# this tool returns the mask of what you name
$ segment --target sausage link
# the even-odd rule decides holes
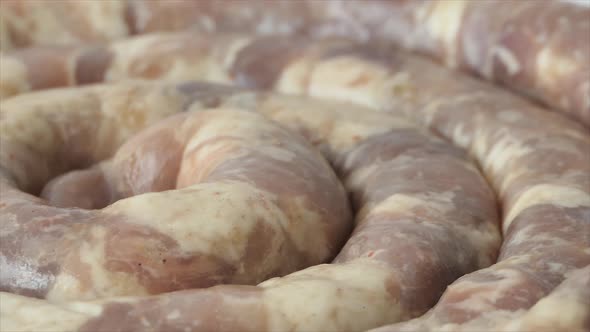
[[[46,43],[68,43],[112,40],[135,34],[191,29],[196,33],[229,31],[262,35],[303,35],[317,37],[336,36],[352,38],[359,41],[378,40],[428,54],[441,60],[451,67],[460,67],[534,98],[552,108],[559,109],[590,126],[590,45],[582,37],[590,35],[590,7],[564,1],[528,0],[514,2],[490,0],[470,1],[465,0],[401,1],[374,0],[362,1],[315,0],[281,1],[258,0],[249,2],[209,0],[190,1],[174,0],[78,1],[74,0],[46,1],[6,1],[0,9],[3,49]]]
[[[416,128],[411,122],[353,105],[239,90],[200,83],[173,85],[166,83],[127,82],[117,85],[35,93],[43,96],[60,95],[55,104],[63,103],[66,92],[74,91],[107,96],[131,92],[124,106],[135,105],[147,95],[161,89],[160,98],[186,112],[152,126],[129,139],[99,171],[104,178],[121,176],[127,180],[115,192],[122,197],[139,194],[130,198],[120,200],[102,210],[125,212],[131,217],[136,209],[142,216],[167,214],[184,207],[172,197],[174,192],[142,193],[167,187],[149,188],[161,180],[146,168],[141,182],[134,182],[134,172],[127,163],[137,159],[129,155],[150,156],[150,149],[161,155],[158,144],[172,145],[161,132],[174,128],[174,136],[193,130],[180,122],[195,118],[213,119],[226,113],[245,125],[250,117],[224,109],[260,112],[300,133],[321,149],[339,175],[353,200],[357,213],[355,231],[332,263],[314,266],[252,286],[225,285],[146,296],[139,292],[130,297],[101,299],[89,302],[71,301],[42,301],[2,292],[2,325],[19,330],[53,329],[79,331],[178,331],[187,329],[195,331],[326,330],[358,331],[418,316],[433,305],[448,284],[463,274],[489,265],[495,260],[500,242],[494,195],[484,179],[462,151]],[[203,168],[187,168],[187,181],[196,181],[209,174],[204,183],[220,178],[242,178],[230,165],[219,164],[225,150],[206,137],[199,138],[212,146],[194,144],[194,149],[208,151],[212,156]],[[2,103],[2,114],[13,123],[30,112],[43,113],[31,94],[12,98]],[[239,129],[206,128],[208,120],[194,123],[205,136],[220,132],[230,133]],[[264,187],[284,186],[281,181],[272,180],[272,169],[262,169]],[[139,205],[132,201],[166,196],[169,201],[164,208],[155,201]],[[305,234],[307,248],[317,254],[317,234]],[[129,246],[155,240],[153,233],[145,237],[137,230],[138,241],[123,240]],[[334,197],[326,184],[310,189]],[[13,167],[6,168],[16,182],[22,182],[27,176],[17,177]],[[248,165],[245,154],[230,160]],[[88,259],[87,255],[74,249],[70,255]],[[133,252],[122,252],[117,258],[135,257]],[[332,216],[341,224],[343,216],[341,211]],[[28,309],[41,312],[33,318],[27,315]],[[176,183],[182,187],[182,166]],[[290,146],[302,140],[290,136]],[[397,254],[406,250],[414,254],[410,257]],[[150,104],[146,109],[156,111],[159,106]],[[223,190],[224,184],[215,182],[217,190]],[[176,190],[196,190],[199,185]],[[125,115],[113,112],[121,122]],[[310,114],[318,114],[318,122],[310,118]],[[17,199],[16,195],[1,195],[6,198]],[[57,183],[55,191],[66,190]],[[200,158],[184,152],[186,158]],[[155,160],[149,166],[159,169]],[[47,109],[54,109],[44,98]],[[143,125],[133,128],[136,132],[148,124]],[[111,111],[103,106],[101,114]],[[315,204],[324,205],[318,197]],[[98,102],[111,99],[98,97]],[[8,199],[5,206],[14,206]],[[30,110],[23,106],[27,101]],[[121,144],[114,144],[113,151]]]
[[[590,7],[561,1],[528,0],[515,2],[508,1],[481,0],[477,1],[407,1],[383,5],[388,6],[392,16],[388,21],[393,28],[391,33],[385,32],[386,38],[406,48],[422,52],[441,60],[451,67],[460,67],[476,73],[487,80],[498,82],[516,91],[529,96],[553,108],[559,109],[590,127],[590,45],[582,36],[590,36]],[[362,12],[361,5],[353,10]]]
[[[103,91],[86,90],[70,95],[61,91],[53,92],[54,100],[28,98],[2,104],[2,169],[11,176],[2,179],[2,218],[4,222],[2,237],[2,276],[0,283],[3,290],[56,300],[89,299],[120,295],[152,294],[181,289],[206,287],[222,283],[252,284],[330,260],[336,255],[351,228],[351,218],[344,190],[328,164],[301,138],[256,114],[229,110],[225,111],[187,113],[159,122],[121,146],[112,158],[102,163],[98,170],[103,187],[85,186],[88,173],[81,172],[67,173],[50,182],[51,190],[45,192],[46,202],[21,190],[35,193],[43,182],[74,167],[82,167],[97,154],[90,147],[113,144],[108,140],[127,130],[125,120],[137,122],[138,129],[149,124],[150,111],[161,117],[171,110],[158,111],[158,105],[133,110],[138,118],[125,119],[125,115],[117,113],[115,119],[108,119],[109,108],[99,100],[109,95]],[[138,103],[151,92],[149,87],[143,87],[144,93],[125,98],[138,97],[133,103]],[[79,209],[80,205],[96,202],[98,197],[105,205],[90,204],[94,210]],[[161,92],[152,98],[166,100],[168,96]],[[43,134],[44,143],[34,142]],[[78,187],[74,196],[67,192]]]

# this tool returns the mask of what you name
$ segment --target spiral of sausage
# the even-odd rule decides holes
[[[109,153],[126,134],[150,123],[148,116],[161,117],[166,113],[154,108],[136,110],[135,114],[120,112],[108,116],[94,95],[66,93],[53,95],[57,103],[47,103],[48,96],[17,98],[2,104],[2,216],[4,220],[2,239],[2,276],[0,283],[3,290],[56,300],[101,298],[106,296],[151,294],[189,288],[201,288],[223,283],[255,284],[274,276],[284,275],[307,266],[323,263],[336,255],[351,227],[350,213],[344,191],[329,165],[301,139],[257,114],[230,110],[184,114],[157,123],[120,146],[111,158],[90,168],[66,172],[72,168],[81,168]],[[44,201],[32,195],[50,178],[41,195]]]
[[[160,63],[158,59],[169,58],[175,61],[154,71],[164,77],[173,78],[179,62],[197,70],[191,75],[260,88],[266,88],[318,97],[347,100],[391,112],[404,114],[429,127],[471,152],[496,190],[502,204],[504,240],[498,264],[462,278],[448,290],[434,310],[442,310],[440,321],[430,327],[435,329],[449,322],[470,329],[490,326],[488,319],[500,324],[508,319],[506,313],[529,308],[558,285],[569,271],[590,264],[588,232],[588,210],[590,206],[590,166],[588,155],[590,137],[585,129],[557,114],[548,112],[502,90],[441,68],[429,62],[386,47],[359,45],[344,40],[308,41],[282,43],[276,38],[229,37],[198,41],[210,45],[198,56],[181,48],[169,47],[188,38],[181,35],[162,35],[137,38],[130,42],[121,42],[106,72],[120,74],[116,80],[128,77],[142,77],[146,74],[133,68],[146,68]],[[153,58],[138,57],[147,49],[151,49]],[[495,312],[498,319],[476,317]],[[495,301],[489,302],[489,291],[497,293]],[[166,45],[159,54],[157,45]],[[512,294],[517,290],[523,294],[516,297]],[[220,49],[233,51],[219,54]],[[471,287],[475,282],[482,287]]]
[[[584,126],[492,85],[443,68],[423,58],[377,42],[359,43],[348,38],[290,38],[236,34],[196,34],[192,32],[151,34],[111,43],[37,47],[0,55],[0,91],[3,98],[1,105],[1,265],[0,323],[3,330],[140,331],[328,330],[357,331],[380,327],[376,331],[590,330],[590,311],[586,292],[590,262],[590,134]],[[450,64],[468,66],[455,43],[476,35],[476,29],[427,30],[452,16],[457,24],[475,23],[478,11],[490,4],[427,2],[340,4],[336,2],[253,2],[253,13],[240,15],[244,4],[224,7],[213,1],[193,2],[109,2],[126,14],[127,34],[179,29],[192,22],[202,31],[227,29],[281,34],[341,35],[353,26],[365,40],[376,31],[374,16],[362,14],[370,9],[405,8],[403,13],[423,13],[408,24],[403,16],[391,19],[404,26],[414,44],[405,46],[445,56]],[[553,49],[565,39],[558,33],[546,49],[498,47],[495,35],[479,44],[481,53],[492,52],[498,61],[485,62],[483,75],[508,81],[506,51],[525,63],[545,55],[554,64]],[[548,91],[549,103],[567,109],[579,101],[584,84],[577,75],[542,71],[550,85],[535,85],[532,94]],[[525,90],[536,83],[541,72],[524,70],[511,85]],[[510,18],[518,26],[540,7],[524,3]],[[127,82],[41,92],[28,91],[63,86],[122,81]],[[291,10],[318,10],[295,23]],[[556,19],[552,11],[569,7],[557,3],[548,7],[547,21]],[[177,82],[194,79],[233,84],[245,89],[199,82]],[[70,36],[65,42],[115,38]],[[176,26],[163,17],[163,13],[180,15]],[[247,89],[273,90],[294,95],[289,96]],[[495,195],[501,208],[501,224],[497,218]],[[130,77],[167,82],[127,81]],[[582,89],[553,89],[574,84]],[[44,39],[33,35],[29,45]],[[457,146],[434,137],[427,129]]]
[[[187,111],[151,126],[123,144],[110,159],[86,170],[67,173],[50,182],[47,197],[64,205],[104,201],[100,185],[91,186],[92,193],[67,193],[79,181],[88,189],[87,183],[98,176],[109,197],[126,197],[100,210],[65,210],[54,207],[18,189],[35,187],[29,175],[16,176],[15,165],[42,165],[22,157],[5,159],[3,167],[18,186],[4,186],[2,218],[14,223],[2,242],[3,268],[24,265],[30,273],[47,277],[28,284],[19,283],[23,268],[2,278],[2,287],[14,294],[2,293],[3,324],[7,329],[103,331],[170,330],[338,330],[357,331],[418,316],[433,305],[448,284],[465,273],[490,265],[495,259],[500,241],[494,196],[486,182],[462,151],[417,129],[411,122],[351,105],[228,89],[201,83],[167,84],[133,82],[117,85],[35,93],[9,99],[1,104],[7,130],[2,131],[19,142],[31,137],[14,135],[21,119],[35,117],[41,125],[52,119],[64,121],[64,114],[77,114],[85,102],[88,114],[117,116],[117,123],[128,123],[132,128],[114,128],[129,136],[167,112]],[[314,266],[255,285],[255,275],[248,281],[235,272],[224,280],[211,262],[195,261],[192,270],[206,266],[218,283],[228,281],[235,284],[188,290],[212,284],[202,271],[200,280],[181,279],[183,263],[191,260],[178,249],[161,247],[187,238],[190,227],[205,227],[198,222],[177,217],[183,210],[202,215],[202,207],[187,207],[180,195],[219,194],[225,187],[229,192],[260,183],[254,193],[233,199],[220,193],[228,212],[216,218],[236,216],[263,213],[275,205],[298,222],[258,230],[243,255],[219,241],[218,247],[241,259],[248,255],[248,247],[254,246],[254,259],[263,259],[266,264],[241,260],[246,271],[266,276],[281,275],[298,263],[290,256],[279,263],[289,263],[281,270],[272,270],[272,255],[292,246],[308,266],[316,262],[305,259],[305,252],[330,254],[332,248],[340,251],[333,263]],[[321,195],[337,198],[341,189],[317,153],[310,153],[302,141],[264,121],[254,110],[280,122],[319,147],[339,175],[352,200],[356,214],[354,232],[341,250],[338,242],[347,227],[347,206],[322,200]],[[257,133],[259,126],[269,126],[269,132],[258,133],[272,139],[270,148],[264,139],[256,149],[233,149],[241,129],[235,123]],[[302,248],[276,238],[282,228],[306,240]],[[162,144],[173,147],[172,138],[182,147],[182,137],[190,137],[180,162],[171,148],[163,155]],[[208,128],[218,117],[233,117],[234,128]],[[68,227],[82,227],[102,228],[85,236],[67,235]],[[168,191],[164,166],[181,170],[169,173],[176,178],[177,190]],[[177,233],[159,234],[164,229],[175,230],[158,224],[167,214],[179,229]],[[82,219],[92,213],[103,213],[120,219],[86,222]],[[306,171],[271,167],[288,159],[291,164],[312,167]],[[271,189],[275,195],[286,194],[282,205],[263,195]],[[271,178],[276,171],[298,183],[289,190],[288,181]],[[206,222],[220,213],[216,204],[208,203],[213,212],[204,214]],[[70,254],[55,255],[44,246],[56,245]],[[272,157],[267,169],[249,154],[259,158]],[[307,219],[317,232],[307,234],[302,224]],[[256,176],[231,168],[252,166]],[[214,222],[220,236],[227,236],[227,227]],[[314,200],[295,194],[306,187]],[[324,178],[324,182],[300,183],[310,177]],[[26,298],[14,293],[47,298],[50,302]],[[26,310],[39,310],[43,313],[31,319]],[[53,275],[45,269],[45,262],[53,263]],[[141,157],[150,161],[139,172]],[[331,249],[320,241],[328,236]],[[105,132],[101,137],[123,136]],[[188,289],[173,293],[162,293],[173,289]],[[203,246],[197,240],[188,242],[195,246]],[[42,214],[27,209],[34,205]],[[45,211],[62,211],[60,216]],[[320,208],[314,213],[309,204]],[[147,225],[148,216],[156,221]],[[114,295],[133,295],[121,299]],[[11,258],[4,255],[17,251]]]

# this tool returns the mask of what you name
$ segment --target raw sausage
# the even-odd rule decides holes
[[[2,104],[4,116],[8,119],[26,117],[28,112],[49,113],[55,106],[74,105],[73,100],[87,98],[97,103],[119,94],[127,94],[126,105],[135,105],[148,96],[171,109],[186,112],[142,131],[119,150],[112,160],[116,166],[120,153],[133,153],[149,156],[149,149],[157,144],[139,145],[169,126],[183,128],[175,122],[196,118],[213,119],[226,113],[246,123],[248,111],[258,111],[297,131],[320,149],[333,166],[353,200],[356,213],[355,230],[332,264],[317,265],[285,276],[264,281],[257,286],[222,285],[204,289],[196,289],[145,297],[140,290],[134,297],[105,299],[89,302],[62,302],[76,297],[48,297],[54,301],[46,302],[2,292],[3,325],[9,328],[28,330],[52,329],[89,331],[180,330],[334,330],[357,331],[418,316],[433,305],[447,285],[463,274],[489,265],[495,260],[500,240],[494,196],[479,172],[460,150],[419,130],[410,122],[358,106],[237,90],[200,83],[168,84],[132,82],[116,85],[37,93],[47,98],[37,99],[31,94],[9,99]],[[221,162],[225,148],[199,148],[215,157],[202,173],[210,169],[211,181],[216,180],[215,171],[233,178],[242,178]],[[174,190],[145,195],[140,193],[150,190],[142,186],[133,197],[118,201],[102,210],[119,209],[126,212],[126,201],[144,199],[156,195],[172,197]],[[160,108],[155,105],[144,110],[131,107],[136,114],[156,112]],[[340,224],[346,215],[341,213],[327,216]],[[45,313],[32,319],[26,312],[34,309]],[[159,211],[175,211],[175,200]],[[310,185],[314,192],[328,192],[325,184],[320,188]],[[316,252],[317,239],[309,242],[311,252]],[[46,108],[38,108],[34,100],[44,100]],[[135,186],[124,185],[123,198]],[[42,217],[38,219],[40,228],[49,226]],[[52,95],[56,97],[51,105],[45,101]],[[278,158],[286,155],[270,148]],[[225,110],[241,109],[244,115]],[[74,248],[73,255],[87,256]],[[102,113],[116,112],[104,106]],[[75,293],[77,300],[89,298]],[[125,254],[122,258],[134,259],[134,255]],[[214,134],[205,127],[198,130]],[[56,315],[65,318],[55,322]],[[397,255],[403,251],[413,255]],[[151,240],[147,237],[138,244]],[[295,139],[286,146],[300,141]]]

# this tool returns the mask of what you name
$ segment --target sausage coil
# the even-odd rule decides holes
[[[590,133],[585,125],[585,48],[564,32],[587,29],[582,20],[586,12],[558,2],[545,8],[525,1],[505,20],[516,28],[502,31],[493,18],[508,9],[485,2],[367,2],[252,2],[250,12],[240,2],[225,7],[214,1],[129,1],[94,2],[7,2],[0,12],[3,49],[13,49],[0,55],[0,232],[0,331],[439,331],[590,330],[589,278],[590,254]],[[531,95],[582,120],[582,124],[493,85],[410,54],[383,41],[392,42],[442,58],[451,66],[465,67]],[[550,42],[537,49],[521,27],[539,10],[537,23],[546,28]],[[525,67],[515,72],[513,63],[555,66],[562,43],[575,49],[562,72]],[[84,22],[53,19],[58,8],[79,12]],[[393,11],[389,30],[379,30],[375,23]],[[436,30],[450,16],[460,27]],[[42,45],[51,31],[59,45]],[[572,20],[552,26],[545,22],[560,22],[557,12]],[[487,7],[490,21],[477,19]],[[489,29],[488,39],[475,38]]]
[[[35,118],[54,132],[56,139],[92,146],[86,142],[108,137],[114,156],[97,164],[59,176],[45,185],[45,202],[21,190],[36,187],[27,173],[18,177],[15,170],[42,167],[61,150],[19,155],[4,154],[5,179],[2,216],[13,223],[2,240],[3,268],[2,288],[13,293],[49,299],[46,303],[3,292],[3,310],[13,313],[39,306],[48,313],[35,318],[10,314],[1,319],[7,328],[38,330],[43,328],[86,331],[181,330],[188,327],[194,330],[360,330],[420,315],[433,305],[449,283],[464,274],[491,264],[495,259],[500,241],[494,196],[483,178],[463,152],[419,130],[409,122],[359,107],[258,93],[244,92],[199,83],[167,84],[132,82],[115,85],[24,94],[1,103],[6,126],[1,140],[19,146],[1,151],[22,151],[34,137],[15,134],[25,119]],[[340,251],[341,241],[347,233],[349,211],[338,181],[317,152],[310,151],[302,139],[248,111],[257,111],[291,127],[319,147],[337,171],[352,198],[357,213],[354,233]],[[96,130],[73,131],[90,137],[65,140],[70,132],[65,125],[70,117],[81,127],[85,122]],[[105,197],[121,199],[101,210],[66,209],[56,206],[103,206]],[[288,275],[293,270],[327,261],[335,250],[340,250],[332,264],[316,265]],[[203,244],[205,222],[210,224],[212,242]],[[34,279],[23,285],[19,278],[25,269]],[[218,257],[236,257],[236,268]],[[261,277],[283,276],[255,285]],[[234,216],[244,232],[228,222]],[[165,115],[183,111],[180,115],[160,121]],[[236,242],[241,233],[247,242],[241,246]],[[67,150],[85,152],[82,147],[71,146]],[[312,225],[315,232],[307,233],[304,224]],[[54,322],[56,315],[73,318]],[[71,188],[93,191],[70,193]],[[235,284],[198,289],[220,283]],[[87,185],[99,177],[100,185]],[[183,251],[188,244],[197,248]],[[113,132],[103,132],[110,124]],[[461,181],[448,182],[449,176]]]

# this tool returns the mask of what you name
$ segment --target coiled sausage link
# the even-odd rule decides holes
[[[183,63],[197,70],[190,75],[234,82],[245,85],[319,97],[349,100],[386,110],[401,112],[434,129],[474,155],[499,194],[504,210],[504,230],[506,238],[499,269],[518,261],[534,275],[546,275],[537,291],[533,291],[537,282],[521,274],[505,281],[516,286],[505,288],[508,292],[529,283],[528,300],[515,307],[500,301],[495,309],[508,311],[529,307],[559,284],[568,271],[588,264],[588,240],[579,234],[586,234],[587,209],[589,205],[587,145],[589,137],[584,129],[559,115],[546,112],[521,99],[488,85],[438,67],[429,62],[387,47],[359,45],[343,40],[315,41],[297,40],[282,44],[277,38],[257,38],[234,36],[218,39],[202,39],[188,48],[176,47],[189,37],[177,34],[144,37],[112,46],[112,61],[104,70],[117,79],[146,76],[174,78],[177,72],[174,68]],[[569,220],[572,224],[566,233],[556,233],[556,219]],[[539,239],[526,248],[519,246],[522,236],[528,232]],[[548,245],[543,239],[548,236],[562,239],[559,245]],[[546,219],[546,229],[534,229],[537,218]],[[497,287],[505,279],[491,278],[489,287]],[[143,50],[152,49],[153,58],[139,57]],[[163,66],[157,66],[165,56],[173,61]],[[195,57],[188,49],[206,50]],[[528,255],[532,245],[540,254]],[[166,45],[158,52],[157,44]],[[565,255],[573,259],[564,262]],[[221,49],[231,51],[217,53]],[[153,68],[149,72],[140,69]]]
[[[129,56],[111,56],[112,49],[98,47],[109,55],[107,65],[96,67],[102,75],[91,76],[98,81],[104,78],[116,80],[132,76],[175,78],[188,72],[176,68],[196,68],[193,76],[320,97],[354,101],[384,110],[403,113],[432,128],[473,154],[500,197],[504,212],[503,228],[506,240],[501,251],[499,262],[493,266],[465,276],[452,285],[428,316],[400,325],[394,325],[386,329],[439,329],[445,327],[460,330],[489,328],[500,329],[510,325],[512,320],[531,308],[554,289],[570,272],[590,264],[588,235],[589,191],[588,134],[585,129],[558,115],[549,113],[494,87],[439,68],[431,63],[379,45],[359,46],[340,40],[316,42],[296,41],[281,43],[278,39],[242,37],[207,41],[205,51],[196,57],[181,47],[171,47],[185,38],[152,36],[133,41],[138,47],[125,48],[127,42],[118,43],[120,52]],[[356,189],[355,203],[365,217],[364,200],[371,202],[374,196],[366,193],[362,187],[371,188],[371,182],[362,182],[365,176],[361,172],[346,184]],[[153,48],[162,40],[173,40],[159,54],[142,62],[139,50],[151,44]],[[566,328],[579,326],[580,320],[553,322]],[[371,248],[374,242],[359,240],[358,247],[350,243],[350,248]],[[369,238],[361,223],[357,229],[358,239]],[[574,300],[575,310],[584,313],[584,302]],[[215,97],[208,97],[203,101],[206,106],[220,101]],[[160,66],[158,61],[170,54],[178,55]],[[178,67],[185,59],[191,59],[190,66]],[[222,56],[210,50],[229,50]],[[314,138],[314,132],[306,129],[305,134]],[[109,78],[108,70],[120,75]],[[347,255],[341,254],[338,259],[346,259]],[[132,66],[137,60],[142,66]]]
[[[229,110],[210,113],[188,113],[159,122],[121,146],[111,159],[91,168],[67,173],[50,181],[44,192],[45,201],[33,196],[46,181],[74,167],[79,168],[97,161],[132,130],[137,130],[170,111],[157,109],[157,104],[133,110],[105,106],[99,99],[113,97],[92,91],[54,92],[52,103],[49,95],[23,96],[2,104],[2,216],[3,220],[1,285],[3,290],[56,300],[103,298],[107,296],[152,294],[181,289],[207,287],[222,283],[253,284],[329,260],[335,256],[351,229],[351,218],[344,190],[328,164],[300,138],[256,114]],[[145,94],[120,96],[140,103]],[[104,147],[103,152],[90,147]],[[132,113],[137,118],[124,118]],[[41,134],[44,142],[36,141]]]
[[[81,98],[72,92],[85,92],[88,98],[105,102],[113,100],[107,96],[128,95],[125,106],[138,104],[148,95],[160,103],[144,104],[146,114],[157,111],[163,103],[169,106],[168,111],[185,109],[189,112],[149,128],[128,142],[130,150],[139,152],[151,146],[149,138],[170,124],[185,118],[216,117],[216,112],[227,113],[224,109],[241,109],[261,112],[299,132],[320,147],[340,175],[355,204],[356,216],[355,231],[332,264],[318,265],[278,278],[270,279],[256,286],[223,285],[197,290],[188,290],[151,296],[104,299],[88,302],[55,301],[47,302],[2,292],[2,325],[8,329],[27,330],[129,331],[224,330],[338,330],[357,331],[420,315],[433,305],[446,286],[459,276],[494,262],[500,240],[493,194],[482,177],[461,151],[418,130],[409,122],[352,105],[241,91],[195,83],[178,85],[132,82],[118,85],[39,93],[46,97],[55,95],[55,104],[47,104],[47,98],[37,99],[31,94],[2,102],[3,113],[6,118],[25,117],[27,112],[49,112],[69,98]],[[124,207],[127,198],[105,208]],[[242,122],[251,116],[232,114]],[[32,317],[27,314],[29,309],[43,313]],[[44,100],[45,107],[40,109],[34,100]],[[129,107],[138,114],[143,114],[141,109]],[[132,197],[139,199],[153,194],[145,194]],[[136,149],[141,141],[149,145]],[[318,114],[317,120],[308,117],[313,113]],[[403,251],[413,256],[398,255]],[[223,163],[214,169],[223,169]],[[170,192],[160,192],[162,197]]]

